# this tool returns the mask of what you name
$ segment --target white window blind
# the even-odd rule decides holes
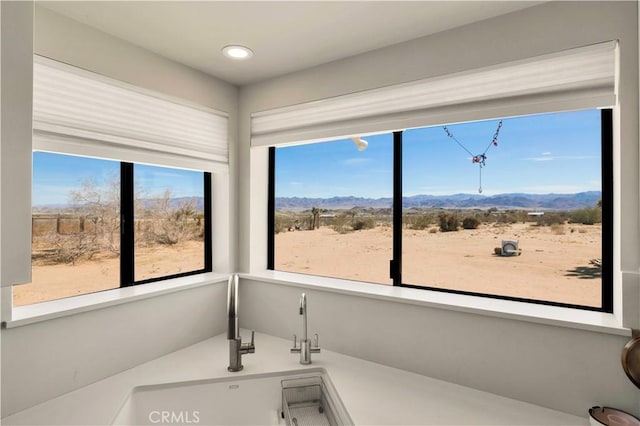
[[[34,66],[33,149],[132,162],[153,164],[206,171],[226,171],[228,167],[227,118],[225,113],[179,101],[71,66],[36,56]]]
[[[252,114],[252,146],[266,146],[324,140],[333,138],[441,124],[557,111],[614,106],[616,102],[616,63],[617,41],[598,44],[508,63],[402,84]]]

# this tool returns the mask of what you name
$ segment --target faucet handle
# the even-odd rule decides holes
[[[314,334],[314,344],[309,348],[310,353],[320,353],[321,351],[320,347],[319,346],[319,342],[318,334]]]
[[[254,336],[255,332],[253,329],[251,332],[251,339],[250,343],[241,343],[240,348],[242,354],[255,353],[255,343]]]
[[[297,337],[294,333],[293,338],[293,346],[290,350],[291,353],[298,353],[301,351],[301,347],[298,347],[297,342]]]

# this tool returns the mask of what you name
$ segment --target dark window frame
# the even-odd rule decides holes
[[[597,307],[507,296],[407,284],[402,283],[402,167],[402,131],[393,132],[393,238],[393,257],[390,261],[390,277],[393,281],[394,286],[497,299],[576,309],[609,313],[613,313],[613,131],[613,112],[611,108],[601,109],[601,167],[602,209],[602,267],[601,306]],[[268,153],[268,201],[267,234],[267,269],[275,271],[275,170],[276,166],[275,155],[275,147],[270,147]]]
[[[210,172],[203,172],[204,186],[204,267],[201,269],[135,281],[135,240],[134,219],[134,163],[120,162],[121,177],[120,181],[121,197],[120,201],[121,213],[120,228],[121,232],[120,253],[120,287],[126,287],[199,274],[208,272],[212,272],[212,240],[211,225],[212,211],[211,198],[212,180]]]

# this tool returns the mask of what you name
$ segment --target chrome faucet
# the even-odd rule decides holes
[[[307,301],[306,294],[302,293],[299,304],[299,314],[303,316],[303,331],[302,338],[300,342],[300,347],[297,346],[297,338],[295,333],[293,337],[293,348],[290,349],[291,353],[300,353],[300,363],[305,365],[307,364],[311,364],[311,353],[320,353],[320,348],[318,344],[318,334],[314,334],[314,343],[312,347],[311,342],[307,335]]]
[[[242,355],[245,354],[255,353],[254,336],[254,331],[251,332],[251,343],[243,343],[239,334],[238,317],[238,284],[239,278],[236,273],[229,278],[228,287],[228,296],[227,303],[228,323],[227,338],[229,341],[229,362],[228,371],[233,372],[237,372],[243,370],[242,359]]]

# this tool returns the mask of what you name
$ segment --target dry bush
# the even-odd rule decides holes
[[[569,213],[569,223],[579,223],[587,225],[592,225],[596,223],[600,223],[602,220],[602,213],[601,208],[596,207],[586,208],[578,209],[574,210]]]
[[[119,240],[120,232],[120,185],[119,178],[114,177],[108,181],[106,186],[101,187],[91,180],[85,180],[80,189],[71,191],[70,196],[76,215],[85,221],[85,233],[91,234],[91,238],[99,245],[99,251],[103,250],[116,254],[120,252]],[[87,227],[90,231],[86,231]]]
[[[440,215],[439,214],[440,231],[443,232],[458,231],[459,227],[459,220],[457,214],[450,214],[444,213]]]
[[[167,245],[172,245],[191,240],[201,240],[203,233],[203,225],[201,217],[195,208],[195,199],[183,200],[176,206],[172,201],[171,192],[167,190],[160,199],[149,200],[137,215],[143,224],[141,233],[137,233],[137,244],[150,245],[156,244]]]
[[[376,220],[372,217],[368,217],[366,218],[360,218],[353,221],[351,226],[354,231],[366,229],[371,229],[375,228],[376,224]]]
[[[353,230],[350,225],[351,219],[350,215],[340,214],[335,217],[332,227],[337,233],[344,234],[349,232]]]
[[[462,224],[463,229],[477,229],[481,222],[480,220],[475,217],[465,217],[467,218],[463,219]]]
[[[410,228],[414,230],[424,230],[430,226],[434,223],[432,215],[422,215],[409,216],[406,221]]]
[[[538,216],[536,221],[538,225],[543,226],[550,226],[556,224],[560,225],[565,223],[567,219],[567,216],[565,212],[548,212],[541,216]]]
[[[280,213],[275,213],[275,219],[274,230],[276,234],[289,230],[294,228],[295,222],[295,218],[289,215]]]

